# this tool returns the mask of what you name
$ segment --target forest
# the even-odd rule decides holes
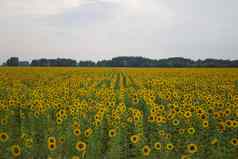
[[[49,66],[58,67],[67,67],[65,66],[72,67],[126,67],[238,67],[238,60],[234,60],[216,59],[193,60],[188,58],[178,57],[174,57],[163,59],[153,59],[137,56],[119,56],[121,57],[116,57],[109,60],[101,60],[96,62],[89,60],[86,61],[80,60],[77,63],[77,60],[71,59],[62,58],[52,59],[40,58],[42,59],[35,59],[30,62],[26,61],[19,61],[19,57],[12,57],[8,59],[4,64],[3,62],[3,66],[30,66],[51,67]]]

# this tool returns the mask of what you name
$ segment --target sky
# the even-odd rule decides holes
[[[141,56],[158,59],[172,57],[182,57],[194,59],[216,58],[229,59],[238,59],[238,0],[0,0],[0,64],[12,56],[16,56],[23,60],[30,60],[40,58],[71,58],[79,60],[91,60],[95,61],[103,59],[108,59],[118,56]]]

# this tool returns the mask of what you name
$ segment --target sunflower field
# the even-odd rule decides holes
[[[229,68],[152,68],[148,69],[142,68],[36,68],[19,68],[1,67],[0,72],[0,159],[131,159],[238,159],[238,69]]]

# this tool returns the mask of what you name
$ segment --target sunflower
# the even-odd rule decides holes
[[[229,116],[231,113],[231,109],[228,108],[224,110],[224,112],[225,116]]]
[[[181,159],[190,159],[190,156],[188,155],[183,155],[182,154]]]
[[[214,138],[211,142],[212,145],[215,145],[219,143],[219,140],[216,138]]]
[[[76,121],[74,121],[72,125],[72,127],[73,129],[80,128],[80,124]]]
[[[232,120],[226,120],[225,122],[226,126],[230,128],[230,126],[231,128],[233,124]]]
[[[168,140],[173,136],[169,133],[166,133],[164,136],[165,139]]]
[[[34,115],[35,118],[39,117],[40,114],[37,110],[36,112],[35,110]]]
[[[4,118],[2,119],[1,120],[1,125],[6,125],[7,124],[7,120],[8,119]]]
[[[132,123],[133,121],[132,117],[128,117],[127,120],[128,123]]]
[[[96,114],[95,116],[95,120],[100,120],[100,116],[101,118],[100,114]]]
[[[222,134],[225,130],[225,123],[224,122],[220,122],[218,125],[218,129]]]
[[[235,146],[237,146],[238,144],[238,138],[234,138],[230,140],[230,143]]]
[[[122,114],[123,113],[126,111],[126,107],[124,103],[121,103],[120,108],[119,106],[119,110]]]
[[[80,159],[80,157],[78,156],[72,156],[72,158],[70,159]]]
[[[192,117],[192,113],[190,111],[186,111],[184,114],[184,117],[187,118],[191,118]]]
[[[151,123],[155,121],[156,119],[154,115],[150,115],[148,118],[148,122],[152,122]],[[158,121],[158,118],[157,119]]]
[[[63,119],[60,117],[58,118],[56,118],[56,124],[59,125],[63,123]]]
[[[73,133],[75,136],[80,136],[81,133],[80,128],[74,128]]]
[[[147,145],[145,145],[142,149],[143,155],[145,156],[149,156],[151,150],[149,146]]]
[[[59,139],[59,144],[63,144],[65,141],[65,136],[61,136]]]
[[[166,145],[166,149],[169,151],[173,150],[174,149],[174,145],[171,143],[170,143]]]
[[[84,131],[84,135],[87,137],[91,136],[91,135],[93,132],[94,131],[90,128],[88,128]]]
[[[11,148],[11,152],[14,157],[19,157],[21,154],[21,149],[19,145],[12,145]]]
[[[172,112],[168,114],[167,117],[168,120],[171,120],[175,118],[175,113],[172,113]]]
[[[99,127],[101,123],[101,121],[100,120],[96,120],[94,123],[95,127]]]
[[[136,122],[140,120],[140,116],[134,116],[134,121]]]
[[[189,144],[188,146],[187,144],[187,149],[189,153],[193,153],[197,152],[198,149],[196,144]]]
[[[56,148],[56,143],[54,142],[52,143],[48,142],[48,148],[50,151],[54,151]]]
[[[79,152],[85,151],[87,146],[86,143],[85,143],[81,141],[80,141],[78,142],[77,142],[75,146],[76,150],[81,151]]]
[[[108,132],[109,137],[112,137],[116,136],[116,129],[113,129],[109,130],[109,134]]]
[[[178,126],[180,123],[181,122],[177,119],[174,119],[172,122],[172,123],[174,126]]]
[[[159,133],[160,136],[164,136],[166,134],[165,131],[166,130],[160,130]]]
[[[28,148],[32,148],[33,143],[33,139],[31,138],[29,138],[25,140],[25,146]]]
[[[7,141],[9,137],[7,133],[3,132],[1,133],[0,134],[0,141],[2,142],[6,142]]]
[[[156,142],[154,145],[155,150],[161,150],[161,146],[162,147],[160,142]]]
[[[48,138],[48,143],[56,143],[56,141],[55,137],[51,137],[53,136],[49,137]]]
[[[202,122],[202,124],[204,128],[208,128],[209,126],[209,122],[206,120]]]
[[[203,109],[198,107],[196,110],[197,114],[199,115],[203,113]]]
[[[137,144],[138,143],[140,139],[139,135],[132,135],[130,138],[130,139],[133,144]]]
[[[178,133],[181,135],[185,133],[185,129],[181,128],[179,130],[178,128]]]
[[[195,133],[195,129],[192,127],[191,127],[187,129],[188,134],[193,135]]]
[[[201,113],[203,114],[199,114],[201,115],[199,116],[201,120],[207,120],[208,118],[208,117],[205,113]]]
[[[213,115],[215,119],[218,119],[222,117],[222,114],[219,112],[213,112]]]
[[[237,128],[238,126],[238,121],[237,120],[233,120],[232,125],[233,128]]]

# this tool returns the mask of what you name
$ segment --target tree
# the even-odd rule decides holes
[[[7,60],[6,65],[9,66],[18,66],[19,64],[19,58],[17,57],[11,57],[11,58]]]
[[[76,60],[68,59],[62,59],[59,58],[55,59],[44,59],[34,60],[31,62],[31,66],[76,66],[77,64]]]
[[[95,66],[95,63],[92,61],[79,61],[78,66],[83,67],[88,67]]]
[[[83,67],[91,67],[95,66],[104,67],[238,67],[238,60],[234,60],[214,59],[208,59],[202,60],[200,59],[196,61],[187,58],[179,57],[175,57],[164,59],[151,59],[143,57],[133,56],[119,56],[121,57],[116,57],[109,60],[102,60],[95,63],[96,62],[90,61],[79,61],[79,63],[78,64],[76,60],[63,58],[51,59],[44,59],[46,58],[32,60],[31,64],[29,65],[34,66],[43,66],[68,67],[66,66],[72,67],[76,66]],[[19,62],[18,57],[12,57],[6,61],[3,65],[4,66],[27,66],[30,64],[26,61],[20,61]]]

